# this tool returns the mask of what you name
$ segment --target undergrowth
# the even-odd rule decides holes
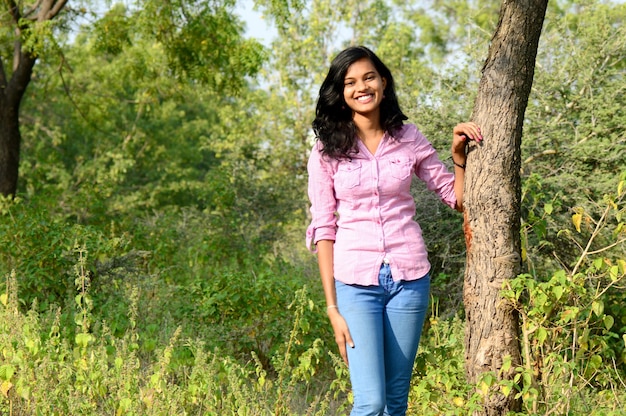
[[[98,415],[105,414],[128,415],[166,415],[189,414],[224,415],[318,415],[335,414],[343,401],[346,383],[338,379],[327,389],[320,390],[312,380],[318,373],[321,357],[328,354],[324,342],[317,338],[296,357],[292,357],[295,346],[301,343],[306,327],[303,318],[305,311],[315,308],[304,287],[297,292],[290,306],[294,322],[281,354],[274,357],[272,368],[276,375],[270,375],[255,353],[245,362],[224,354],[218,349],[208,349],[204,340],[181,337],[181,326],[169,334],[169,341],[157,348],[153,359],[142,359],[140,352],[141,334],[137,331],[139,290],[135,290],[131,296],[128,314],[129,327],[121,337],[113,336],[105,322],[101,322],[97,333],[91,331],[93,316],[84,265],[86,251],[80,247],[76,270],[75,335],[72,339],[65,337],[60,327],[61,309],[39,314],[36,302],[28,312],[21,313],[17,299],[17,277],[14,271],[7,278],[7,291],[1,296],[0,317],[0,414],[13,415]],[[175,352],[183,348],[193,358],[183,363],[175,361]]]
[[[277,259],[269,262],[240,257],[235,263],[220,262],[202,254],[211,244],[202,238],[201,216],[183,219],[191,228],[186,230],[175,218],[147,227],[141,239],[117,231],[114,223],[106,231],[49,220],[44,213],[18,201],[0,201],[0,241],[4,244],[0,298],[0,414],[5,415],[270,415],[346,415],[352,402],[347,368],[338,356],[327,320],[317,279],[288,263]],[[597,204],[597,213],[573,208],[570,226],[549,237],[550,202],[535,203],[533,223],[525,223],[524,235],[536,235],[545,240],[570,239],[574,261],[555,268],[528,267],[528,272],[507,283],[501,294],[519,310],[522,360],[512,381],[502,381],[497,374],[485,373],[475,386],[465,380],[464,324],[461,314],[440,313],[436,296],[422,338],[409,397],[409,415],[466,415],[481,411],[483,399],[493,393],[514,394],[522,403],[521,415],[618,415],[626,413],[626,314],[622,295],[626,285],[624,177],[616,194]],[[525,239],[525,260],[530,265],[536,253],[528,244],[530,237]],[[150,247],[138,244],[151,238],[158,240]],[[510,370],[511,360],[503,356],[504,371]]]

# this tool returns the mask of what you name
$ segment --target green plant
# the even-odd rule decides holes
[[[0,274],[5,274],[14,269],[19,280],[19,299],[23,308],[28,309],[36,297],[41,312],[55,305],[64,306],[68,294],[73,292],[75,283],[72,271],[74,261],[73,257],[77,240],[89,246],[94,259],[91,263],[82,265],[86,272],[94,273],[96,261],[104,262],[108,258],[119,256],[128,246],[129,240],[123,235],[115,235],[113,227],[108,234],[95,227],[68,223],[53,215],[34,201],[27,201],[17,198],[12,201],[4,201],[1,206],[0,215],[0,244],[3,248],[0,254]],[[91,284],[99,284],[96,275]]]
[[[464,366],[464,346],[463,339],[464,323],[458,315],[447,319],[440,318],[435,304],[433,304],[431,317],[426,324],[416,360],[413,381],[409,397],[409,409],[408,414],[425,415],[465,415],[479,408],[479,396],[473,392],[472,386],[467,383]]]
[[[626,239],[624,216],[626,212],[626,173],[618,183],[615,195],[606,195],[597,217],[581,208],[575,208],[572,217],[573,230],[566,229],[559,233],[561,238],[569,238],[579,251],[576,261],[570,267],[554,271],[547,280],[538,275],[524,274],[505,285],[504,296],[516,304],[521,318],[521,341],[524,365],[518,368],[514,383],[500,386],[504,389],[517,389],[527,413],[566,414],[576,408],[584,411],[621,412],[626,406],[622,395],[614,394],[624,387],[624,365],[626,361],[626,328],[623,324],[625,310],[618,299],[626,284],[626,260],[623,256]],[[615,399],[599,401],[594,400],[595,396]]]

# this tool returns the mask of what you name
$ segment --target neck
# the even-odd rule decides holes
[[[384,132],[380,123],[378,115],[374,117],[369,117],[362,115],[355,114],[353,118],[359,138],[367,148],[372,155],[376,154],[378,147],[381,142]]]
[[[362,140],[366,140],[373,137],[376,138],[380,138],[384,132],[382,126],[381,126],[379,117],[367,117],[359,114],[355,114],[353,118],[354,123],[356,127],[358,135]]]

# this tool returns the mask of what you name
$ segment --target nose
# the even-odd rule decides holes
[[[355,86],[355,87],[357,91],[361,91],[365,89],[366,89],[366,84],[364,80],[357,80]]]

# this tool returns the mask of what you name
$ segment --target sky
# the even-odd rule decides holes
[[[258,39],[262,43],[268,47],[275,33],[274,31],[269,29],[263,18],[261,13],[253,10],[254,6],[254,0],[241,0],[236,2],[237,4],[235,10],[242,18],[246,25],[246,36]],[[612,0],[613,3],[620,4],[626,3],[626,0]]]
[[[260,41],[260,42],[268,47],[275,33],[275,31],[269,29],[261,13],[253,10],[254,6],[254,0],[244,0],[242,1],[238,1],[235,10],[241,17],[245,23],[246,27],[246,37],[254,38]]]

